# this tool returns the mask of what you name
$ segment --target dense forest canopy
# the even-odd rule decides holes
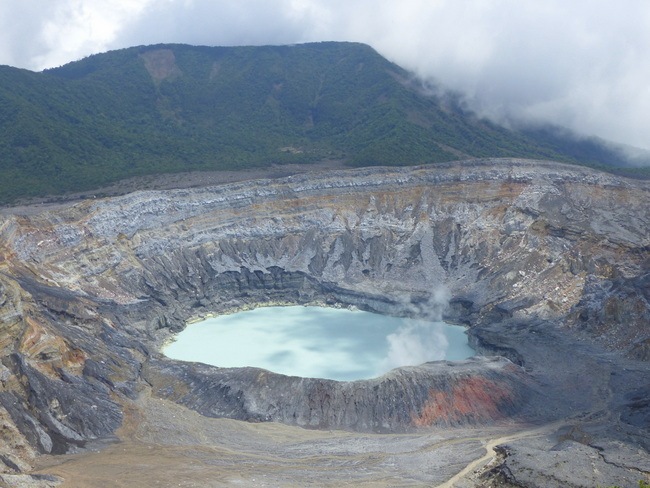
[[[466,112],[452,95],[435,95],[413,76],[363,44],[327,42],[289,46],[237,47],[201,47],[182,45],[143,46],[104,53],[40,73],[0,66],[0,202],[10,202],[23,197],[89,190],[130,176],[201,170],[241,169],[288,163],[307,163],[331,159],[342,160],[350,166],[423,164],[478,157],[514,157],[548,159],[607,168],[634,176],[648,176],[647,169],[627,167],[622,153],[597,140],[577,140],[561,131],[545,130],[512,131]]]

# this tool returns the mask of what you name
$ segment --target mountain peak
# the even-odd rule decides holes
[[[344,42],[321,42],[286,46],[215,47],[166,44],[134,47],[98,54],[39,74],[0,68],[3,83],[0,87],[0,170],[4,176],[0,185],[0,202],[26,196],[89,189],[132,176],[184,171],[238,169],[288,163],[307,163],[331,159],[343,160],[350,166],[427,164],[469,157],[520,157],[580,161],[580,155],[570,154],[554,141],[513,132],[464,112],[452,97],[445,103],[421,89],[414,76],[381,56],[368,45]]]

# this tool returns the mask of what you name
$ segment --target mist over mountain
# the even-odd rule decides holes
[[[648,170],[632,167],[623,150],[596,139],[579,140],[561,129],[542,127],[518,131],[501,127],[464,110],[458,99],[425,86],[413,75],[382,57],[368,46],[356,43],[325,42],[288,46],[238,47],[202,47],[172,44],[136,47],[100,54],[39,73],[8,67],[0,67],[0,201],[7,202],[23,197],[92,189],[132,176],[201,170],[231,170],[299,162],[306,163],[332,159],[354,166],[424,164],[471,158],[512,157],[547,159],[603,167],[633,175],[645,176]]]
[[[0,66],[0,486],[163,486],[177,480],[196,486],[213,486],[216,482],[276,486],[475,486],[580,487],[645,485],[650,475],[650,260],[650,181],[609,174],[601,170],[648,179],[643,152],[547,125],[496,125],[472,111],[464,90],[452,94],[384,58],[365,44],[331,43],[231,48],[162,44],[111,51],[39,73]],[[443,320],[463,327],[476,356],[462,361],[430,360],[443,345],[434,328],[409,322],[386,338],[388,350],[375,378],[334,382],[311,370],[294,377],[255,367],[172,360],[161,352],[188,323],[222,314],[279,304],[362,310],[417,321]],[[283,346],[272,355],[286,358],[300,337],[314,339],[303,350],[332,351],[337,330],[363,327],[338,322],[321,333],[287,330],[285,313],[280,323],[261,326]],[[472,29],[443,25],[471,52],[483,39],[462,43]],[[370,339],[359,348],[342,338],[355,366],[369,351]],[[342,364],[340,353],[320,362],[329,372]],[[201,340],[211,351],[222,336]],[[320,363],[300,354],[304,367]],[[242,0],[242,12],[260,12]],[[523,85],[528,94],[544,84]],[[271,338],[257,346],[267,352]]]

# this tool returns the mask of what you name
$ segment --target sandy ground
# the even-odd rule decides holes
[[[272,423],[255,424],[225,419],[209,419],[179,405],[145,395],[127,410],[124,426],[118,433],[120,440],[101,449],[91,448],[89,452],[71,455],[43,457],[36,472],[57,475],[65,480],[60,486],[72,488],[115,487],[209,487],[232,486],[293,487],[318,486],[392,487],[439,486],[462,471],[462,476],[453,479],[466,478],[493,458],[492,450],[486,451],[487,444],[493,445],[496,440],[523,430],[522,426],[504,425],[484,430],[478,438],[476,430],[444,430],[408,435],[384,435],[362,434],[337,431],[315,431]]]

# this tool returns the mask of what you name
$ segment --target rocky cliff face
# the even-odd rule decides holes
[[[496,160],[468,162],[431,167],[343,171],[246,182],[208,188],[135,193],[109,199],[87,201],[67,208],[33,215],[6,214],[0,222],[0,412],[7,449],[1,458],[8,470],[21,470],[37,452],[64,452],[91,439],[110,436],[122,421],[121,403],[147,389],[208,415],[260,421],[272,420],[309,427],[398,432],[441,426],[484,424],[516,415],[538,420],[561,417],[571,411],[590,408],[602,394],[599,384],[581,384],[576,377],[589,369],[594,352],[645,361],[650,359],[649,251],[650,185],[580,168],[540,162]],[[226,370],[166,360],[157,351],[162,342],[184,326],[189,318],[263,303],[322,303],[363,308],[389,314],[440,317],[471,326],[471,340],[482,353],[502,355],[509,360],[480,358],[457,364],[432,364],[398,370],[376,380],[348,383],[285,377],[258,370]],[[630,391],[643,382],[637,375],[626,386]]]

